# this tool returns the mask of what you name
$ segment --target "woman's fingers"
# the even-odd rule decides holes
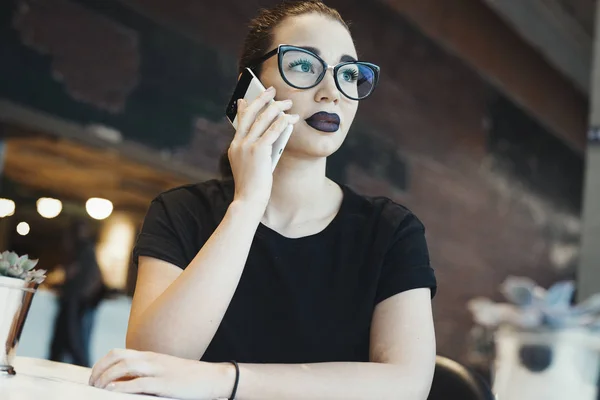
[[[130,380],[110,383],[106,388],[107,390],[124,393],[145,394],[163,396],[167,396],[167,389],[164,385],[164,380],[153,377],[143,377]]]
[[[159,373],[158,368],[161,368],[149,359],[137,358],[132,359],[125,359],[113,365],[103,372],[95,381],[94,386],[100,388],[104,388],[112,382],[123,380],[131,380],[131,378],[154,376]]]
[[[95,364],[92,369],[91,375],[89,381],[90,385],[94,385],[97,379],[109,368],[120,361],[124,358],[127,357],[131,350],[121,349],[114,349],[110,351]]]
[[[299,121],[299,116],[295,114],[293,115],[284,114],[282,113],[271,125],[255,144],[260,145],[264,145],[271,146],[281,135],[290,124],[294,124]]]
[[[246,140],[251,141],[255,141],[265,133],[282,112],[290,109],[293,105],[291,100],[280,101],[274,102],[267,107],[263,111],[259,113],[246,136]]]
[[[135,374],[145,375],[149,372],[145,366],[153,355],[150,353],[126,349],[113,349],[94,365],[89,381],[90,384],[98,387],[103,387],[111,381],[120,377],[135,376]]]
[[[275,88],[270,88],[264,92],[257,98],[249,104],[244,100],[238,103],[237,122],[237,128],[234,140],[243,138],[247,134],[261,110],[275,97]],[[240,105],[243,107],[240,109]]]

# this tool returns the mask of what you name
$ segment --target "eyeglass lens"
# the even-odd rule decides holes
[[[323,74],[323,65],[321,61],[311,54],[301,51],[292,49],[284,52],[281,57],[282,69],[282,73],[289,84],[298,88],[309,88],[314,86]],[[349,63],[338,68],[335,78],[341,91],[347,96],[351,98],[363,98],[369,95],[373,88],[375,81],[375,73],[369,66],[358,63]]]

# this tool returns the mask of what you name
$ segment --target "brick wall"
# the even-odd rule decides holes
[[[439,291],[434,304],[439,352],[466,362],[468,332],[473,324],[464,304],[476,295],[498,298],[497,287],[508,274],[527,275],[546,285],[560,278],[573,276],[577,253],[582,160],[517,108],[509,104],[510,113],[499,113],[493,105],[506,100],[499,92],[463,63],[420,33],[418,29],[379,3],[348,0],[328,1],[351,21],[360,56],[380,64],[383,71],[381,84],[373,98],[363,103],[348,141],[332,159],[329,172],[367,194],[386,194],[410,208],[425,222],[433,261],[439,281]],[[151,31],[160,39],[162,30],[170,32],[169,40],[191,41],[213,58],[207,58],[217,82],[230,82],[199,93],[205,97],[197,106],[205,110],[219,110],[227,97],[235,79],[235,55],[244,33],[244,25],[259,5],[273,2],[239,1],[234,8],[231,3],[193,0],[128,0],[99,3],[81,0],[81,4],[96,13],[112,16],[123,15],[118,4],[125,4],[138,16],[117,19],[126,27],[138,31],[139,47],[143,49]],[[216,171],[217,154],[227,145],[228,124],[217,114],[207,111],[191,115],[177,114],[178,132],[167,132],[153,143],[173,152],[174,156]],[[168,95],[170,100],[178,98],[166,81],[154,74],[150,86],[144,72],[149,63],[140,55],[140,83],[146,95]],[[111,121],[128,137],[144,141],[144,132],[124,115]],[[162,67],[187,61],[173,51],[171,62]],[[161,112],[159,101],[146,116],[150,119]],[[524,145],[530,133],[539,139],[532,145]],[[556,168],[537,168],[550,158]],[[87,45],[73,38],[71,50]],[[172,109],[164,104],[164,115]],[[173,39],[172,32],[177,32],[180,39]],[[521,135],[508,135],[518,129]],[[132,97],[139,96],[134,88]]]

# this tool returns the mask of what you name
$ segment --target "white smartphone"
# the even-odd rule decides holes
[[[243,98],[248,104],[262,94],[266,89],[260,81],[250,69],[246,68],[240,77],[226,110],[226,117],[237,131],[237,100]],[[274,171],[293,130],[293,126],[291,123],[282,133],[272,146],[272,171]]]

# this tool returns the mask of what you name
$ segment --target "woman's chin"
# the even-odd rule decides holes
[[[285,152],[304,158],[323,158],[328,157],[337,151],[343,143],[345,135],[341,132],[337,132],[332,134],[322,135],[312,133],[304,135],[302,131],[296,138],[291,138],[286,148]]]
[[[335,146],[321,146],[317,147],[313,146],[307,147],[300,147],[302,148],[294,147],[286,148],[282,156],[290,159],[305,160],[318,160],[329,157],[333,154],[339,149],[340,145]]]

